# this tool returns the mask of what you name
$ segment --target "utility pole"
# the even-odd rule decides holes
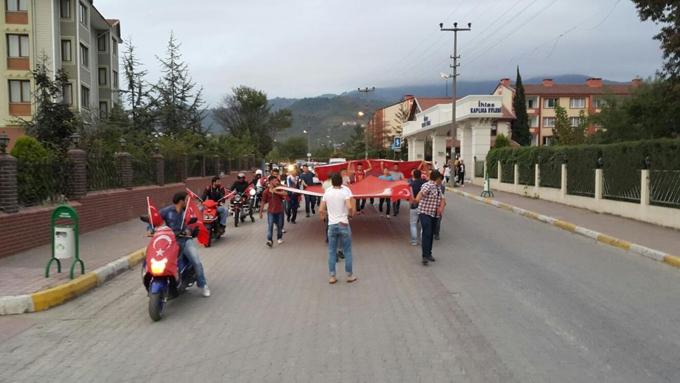
[[[457,77],[459,76],[458,69],[460,65],[458,61],[460,57],[457,52],[457,38],[458,32],[467,31],[471,31],[471,23],[467,23],[467,28],[459,28],[457,22],[453,22],[453,28],[444,28],[444,23],[439,23],[440,31],[449,32],[454,32],[454,42],[453,55],[449,57],[453,60],[453,64],[449,66],[453,69],[452,80],[452,128],[450,132],[451,136],[455,139],[457,138],[456,109],[456,100],[457,96],[456,92],[457,82]]]
[[[368,159],[368,125],[364,128],[365,152],[365,159]],[[362,88],[358,88],[358,92],[366,94],[375,91],[375,87],[374,86],[370,88],[366,87],[363,90]],[[365,113],[361,110],[358,114],[359,117],[363,117]],[[368,103],[366,103],[366,106],[368,106]],[[359,124],[361,124],[360,121]]]

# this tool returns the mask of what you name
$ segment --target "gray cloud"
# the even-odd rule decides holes
[[[640,22],[631,0],[438,0],[424,1],[402,0],[274,0],[228,1],[208,0],[98,0],[94,3],[107,18],[121,18],[123,37],[131,37],[153,79],[159,76],[155,55],[162,55],[171,29],[182,43],[182,52],[196,81],[204,86],[206,97],[211,104],[217,103],[232,87],[243,84],[264,90],[271,96],[301,97],[343,91],[366,85],[383,86],[438,82],[440,72],[448,71],[448,59],[452,46],[452,35],[438,31],[439,21],[473,22],[473,31],[460,34],[462,80],[493,79],[514,75],[514,65],[520,65],[524,76],[571,73],[589,74],[616,80],[628,80],[637,75],[649,77],[662,65],[658,42],[651,39],[658,29],[654,24]]]

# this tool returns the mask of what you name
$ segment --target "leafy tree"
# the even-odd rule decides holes
[[[500,148],[507,147],[511,146],[511,143],[509,139],[503,134],[498,134],[496,137],[494,148]]]
[[[567,115],[566,109],[558,105],[555,110],[556,112],[556,117],[555,126],[553,129],[553,135],[558,145],[574,145],[583,144],[587,138],[585,136],[588,120],[582,110],[580,114],[579,123],[573,127]]]
[[[637,8],[640,18],[644,21],[649,20],[662,25],[661,31],[654,38],[660,40],[666,62],[665,61],[663,74],[677,83],[680,79],[680,2],[673,0],[633,0]]]
[[[204,104],[202,97],[202,88],[197,89],[196,84],[192,81],[187,64],[183,62],[180,50],[181,45],[171,33],[167,48],[166,58],[158,58],[163,75],[159,82],[154,88],[156,95],[155,103],[157,107],[156,113],[157,121],[160,125],[160,129],[165,133],[171,135],[176,135],[186,130],[190,130],[199,133],[204,133],[201,127],[203,116],[202,108]]]
[[[298,136],[289,138],[278,146],[279,151],[282,158],[290,160],[300,159],[306,157],[307,149],[307,138]]]
[[[215,110],[215,117],[218,122],[228,134],[236,138],[251,140],[255,146],[256,153],[262,155],[269,152],[273,149],[274,137],[276,133],[289,127],[292,122],[292,113],[287,109],[282,109],[272,112],[265,93],[261,91],[244,86],[233,88],[233,95],[225,97],[222,105]]]
[[[513,108],[515,113],[516,119],[512,121],[511,127],[512,139],[513,140],[523,146],[531,145],[532,136],[529,129],[529,123],[526,105],[526,98],[519,67],[517,67],[517,74],[515,87],[516,89],[513,101]]]
[[[80,125],[80,119],[70,110],[68,105],[62,102],[62,91],[65,85],[69,84],[66,72],[61,69],[56,73],[53,80],[47,63],[48,57],[43,52],[32,74],[35,84],[35,92],[33,96],[36,107],[36,111],[31,121],[20,120],[20,124],[24,127],[29,134],[35,137],[50,150],[65,153],[70,144],[70,137]]]
[[[646,83],[634,91],[630,97],[622,98],[609,95],[604,100],[604,105],[600,113],[592,118],[592,122],[603,128],[594,138],[594,142],[609,143],[636,140],[662,138],[672,138],[680,136],[680,117],[677,113],[680,107],[680,99],[673,97],[673,86],[670,81],[658,80]]]
[[[557,144],[568,145],[570,140],[571,132],[570,122],[568,118],[567,113],[565,108],[558,105],[555,108],[555,124],[553,128],[553,137]]]
[[[142,63],[137,59],[136,48],[132,43],[131,38],[128,38],[125,44],[125,51],[123,55],[124,76],[126,81],[126,88],[119,91],[125,98],[127,104],[130,109],[131,125],[134,130],[143,130],[150,133],[153,127],[152,102],[151,90],[145,79],[148,71],[142,68]]]

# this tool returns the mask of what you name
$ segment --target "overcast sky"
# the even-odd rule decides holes
[[[213,106],[236,85],[247,85],[263,90],[271,97],[302,97],[341,92],[361,86],[379,87],[409,84],[438,83],[441,72],[447,72],[453,41],[452,33],[439,32],[438,22],[472,22],[472,31],[459,34],[459,45],[462,56],[461,80],[514,78],[514,67],[519,64],[524,77],[564,74],[584,74],[622,81],[653,75],[662,62],[658,41],[651,39],[659,28],[652,23],[640,21],[631,0],[284,0],[95,0],[95,4],[105,17],[121,19],[123,39],[131,38],[150,74],[149,79],[154,80],[160,75],[155,55],[163,55],[169,34],[173,31],[182,44],[182,52],[194,79],[205,88],[206,99]]]

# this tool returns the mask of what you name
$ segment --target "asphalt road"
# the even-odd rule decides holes
[[[229,229],[227,240],[202,252],[213,297],[201,299],[195,291],[171,303],[162,322],[151,323],[146,311],[146,297],[137,271],[128,273],[76,300],[43,313],[0,318],[0,382],[122,382],[184,380],[200,382],[242,381],[303,382],[680,382],[680,287],[678,270],[513,214],[451,195],[442,231],[434,251],[437,262],[425,268],[419,264],[419,249],[409,246],[406,208],[399,218],[388,220],[373,213],[353,221],[356,284],[345,284],[342,270],[338,285],[328,286],[322,226],[316,218],[299,217],[299,225],[287,225],[286,243],[273,249],[265,248],[262,222]]]

